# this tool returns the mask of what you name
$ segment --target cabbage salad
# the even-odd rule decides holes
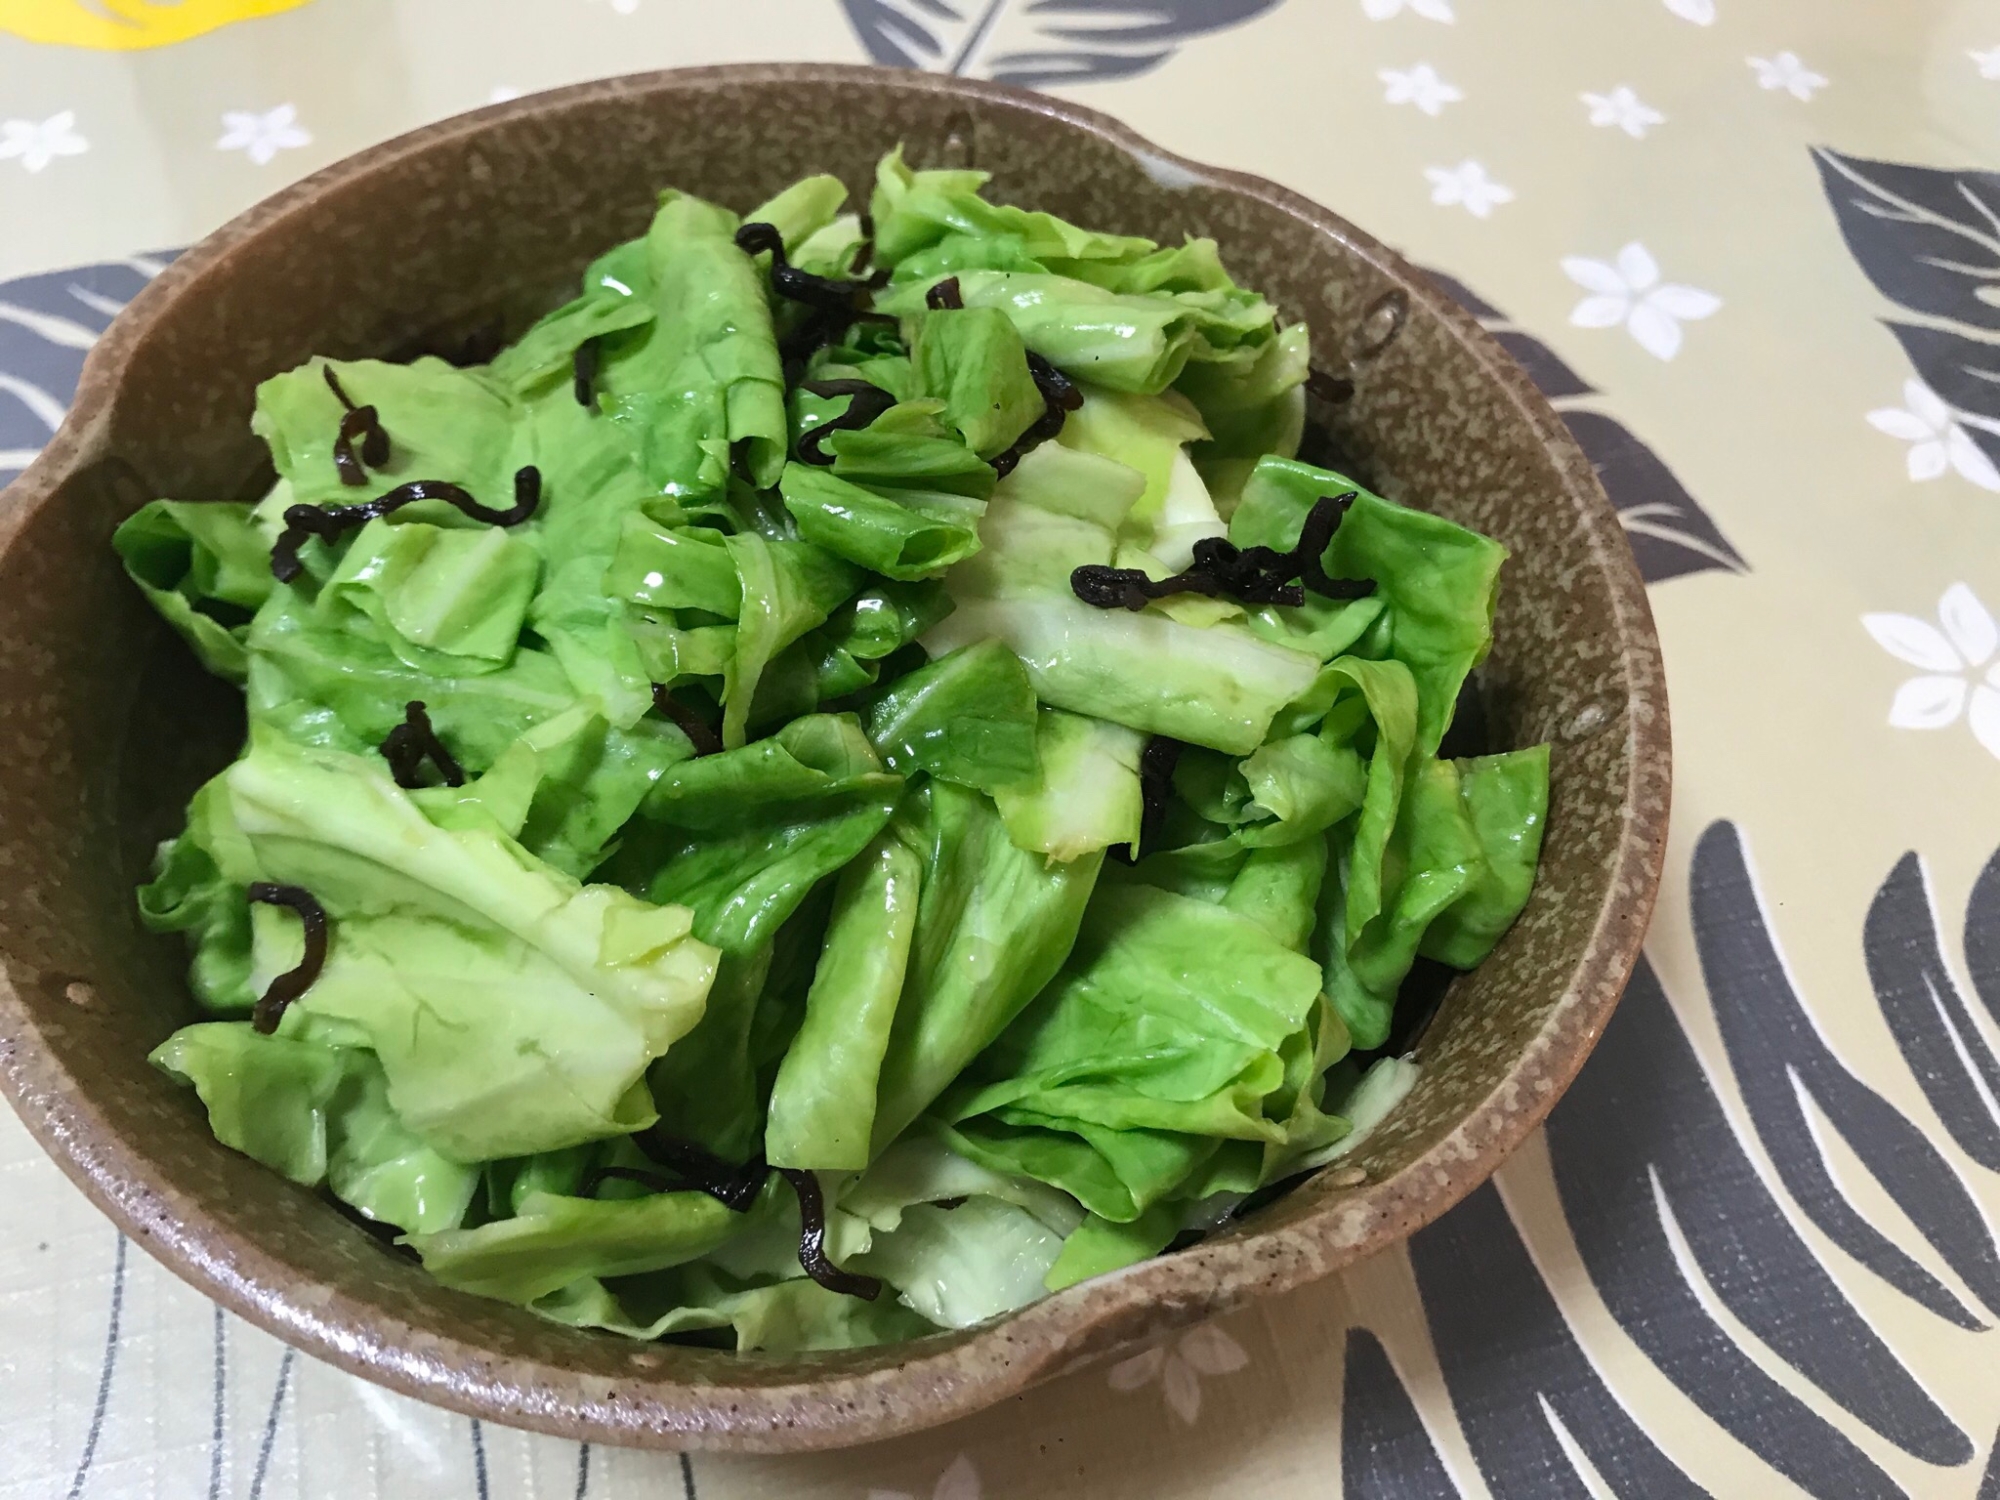
[[[1253,1194],[1327,1163],[1396,1104],[1415,1068],[1387,1051],[1400,986],[1417,961],[1477,965],[1522,910],[1535,874],[1547,795],[1547,747],[1440,759],[1463,684],[1488,648],[1501,545],[1296,458],[1306,413],[1309,331],[1230,278],[1209,239],[1165,247],[988,200],[981,172],[912,170],[897,151],[882,161],[866,213],[833,176],[807,178],[745,215],[669,190],[647,232],[590,265],[579,294],[504,347],[400,362],[315,359],[258,387],[253,422],[278,476],[259,503],[153,501],[116,532],[125,568],[208,669],[242,687],[249,731],[240,758],[199,789],[138,901],[150,929],[185,934],[201,1019],[161,1043],[152,1061],[195,1091],[220,1142],[334,1199],[442,1283],[573,1325],[776,1351],[863,1345],[971,1324],[1217,1229]]]

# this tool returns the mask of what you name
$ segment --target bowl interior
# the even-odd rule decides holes
[[[111,1212],[202,1288],[323,1357],[470,1412],[595,1439],[785,1448],[858,1441],[975,1409],[1065,1364],[1151,1330],[1336,1267],[1430,1219],[1465,1192],[1542,1116],[1589,1048],[1628,966],[1651,901],[1665,798],[1664,710],[1649,617],[1615,519],[1559,424],[1490,342],[1407,267],[1332,217],[1268,186],[1186,167],[1082,111],[1002,90],[854,70],[755,68],[623,79],[502,106],[395,141],[254,209],[161,277],[93,355],[68,433],[0,506],[0,1066],[25,1119]],[[442,1290],[319,1200],[214,1143],[194,1098],[146,1066],[145,1052],[190,1016],[179,943],[138,929],[131,891],[195,785],[232,755],[242,726],[232,690],[206,679],[123,579],[107,543],[113,526],[148,498],[249,498],[269,472],[248,422],[256,382],[317,352],[352,358],[447,346],[500,315],[510,336],[567,294],[590,257],[645,228],[657,189],[672,184],[745,210],[801,174],[831,170],[864,195],[880,152],[900,140],[918,164],[973,164],[995,173],[995,194],[1117,232],[1215,236],[1237,277],[1313,328],[1316,364],[1336,369],[1359,351],[1357,396],[1331,416],[1332,439],[1385,492],[1493,534],[1512,549],[1483,683],[1492,747],[1554,742],[1553,796],[1540,881],[1526,914],[1483,968],[1457,981],[1417,1046],[1424,1070],[1414,1094],[1359,1154],[1367,1186],[1315,1181],[1205,1245],[1053,1299],[997,1326],[885,1351],[749,1359],[570,1332],[511,1308]]]

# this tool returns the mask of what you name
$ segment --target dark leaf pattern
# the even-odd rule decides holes
[[[1641,961],[1593,1056],[1546,1125],[1555,1179],[1585,1267],[1613,1316],[1660,1370],[1715,1422],[1818,1500],[1900,1500],[1904,1490],[1853,1443],[1765,1372],[1705,1308],[1696,1277],[1753,1335],[1892,1442],[1932,1463],[1963,1464],[1972,1457],[1971,1445],[1846,1299],[1790,1223],[1748,1157],[1648,962]]]
[[[1726,1049],[1754,1123],[1794,1201],[1840,1247],[1918,1303],[1963,1328],[1979,1329],[1982,1320],[1860,1213],[1834,1181],[1812,1133],[1802,1097],[1808,1095],[1877,1181],[1980,1300],[2000,1313],[2000,1259],[1977,1205],[1947,1161],[1913,1123],[1859,1079],[1835,1056],[1800,1003],[1765,915],[1738,829],[1719,822],[1706,830],[1696,850],[1691,899],[1697,948]],[[1843,1351],[1819,1348],[1815,1328],[1777,1329],[1777,1340],[1799,1340],[1787,1358],[1823,1386],[1848,1359]]]
[[[1990,344],[1966,338],[1948,330],[1890,320],[1888,324],[1924,382],[1949,405],[1977,416],[2000,420],[2000,344]]]
[[[939,0],[841,0],[848,19],[872,60],[882,65],[942,71],[959,71],[946,65],[957,53],[946,53],[946,43],[968,24],[959,4]]]
[[[1658,454],[1618,421],[1601,412],[1570,407],[1558,402],[1558,410],[1594,466],[1619,515],[1644,578],[1650,583],[1706,571],[1748,572],[1747,564]]]
[[[59,424],[78,380],[85,356],[115,315],[176,251],[22,278],[0,284],[0,485],[10,480],[31,461]]]
[[[1604,1384],[1569,1330],[1517,1232],[1496,1188],[1489,1182],[1410,1242],[1411,1258],[1443,1373],[1473,1457],[1495,1500],[1589,1500],[1592,1491],[1565,1453],[1554,1424],[1558,1422],[1613,1493],[1655,1500],[1700,1500],[1705,1493],[1658,1449]]]
[[[1643,576],[1650,584],[1702,571],[1748,572],[1748,565],[1660,456],[1615,418],[1584,403],[1599,394],[1542,340],[1510,323],[1505,314],[1456,279],[1434,269],[1427,272],[1444,291],[1473,313],[1510,353],[1562,416],[1593,465],[1625,528]]]
[[[1947,170],[1846,156],[1816,147],[1813,160],[1850,252],[1876,288],[1907,311],[1956,326],[1886,320],[1924,384],[1948,405],[1972,419],[1960,423],[1967,436],[1996,466],[2000,466],[2000,391],[2000,347],[1986,340],[2000,333],[2000,172]]]
[[[1538,389],[1553,402],[1595,395],[1596,391],[1541,340],[1521,330],[1502,326],[1494,329],[1496,339],[1522,366]]]
[[[2000,851],[1996,851],[1976,882],[1968,904],[1964,940],[1967,964],[1974,988],[1996,1025],[2000,1025]]]
[[[1914,853],[1904,855],[1878,892],[1865,919],[1864,945],[1870,977],[1887,1024],[1909,1066],[1949,1134],[1967,1156],[1992,1171],[2000,1172],[2000,1121],[1991,1102],[2000,1098],[2000,1063],[1972,1019],[1945,963],[1923,865]],[[2000,881],[2000,855],[1987,868],[1968,914],[1967,949],[1973,951],[1979,889]]]
[[[1851,157],[1821,147],[1812,153],[1825,191],[1849,248],[1865,274],[1884,295],[1911,311],[2000,333],[2000,172],[1958,172]]]
[[[869,56],[877,63],[983,77],[1032,87],[1102,81],[1142,74],[1165,60],[1185,41],[1252,20],[1283,0],[842,0],[843,8]]]
[[[1458,1488],[1453,1484],[1409,1396],[1377,1336],[1363,1326],[1349,1330],[1344,1369],[1344,1403],[1341,1430],[1343,1489],[1347,1500],[1461,1500]]]

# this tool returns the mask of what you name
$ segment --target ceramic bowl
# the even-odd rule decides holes
[[[88,360],[69,420],[0,502],[0,1083],[49,1153],[134,1240],[217,1301],[315,1356],[403,1392],[487,1419],[600,1442],[769,1452],[852,1444],[951,1420],[1131,1342],[1336,1272],[1432,1221],[1484,1179],[1550,1110],[1598,1037],[1636,956],[1659,881],[1669,793],[1669,733],[1660,658],[1643,586],[1615,514],[1563,424],[1506,354],[1420,272],[1331,212],[1268,182],[1174,158],[1092,111],[1024,91],[909,73],[826,66],[751,66],[641,75],[559,90],[449,119],[333,166],[252,209],[182,256],[122,313]],[[1454,981],[1415,1049],[1423,1071],[1413,1093],[1348,1162],[1197,1246],[1070,1289],[993,1323],[900,1346],[806,1356],[740,1356],[573,1331],[436,1285],[316,1197],[215,1143],[194,1097],[148,1066],[146,1052],[192,1014],[179,943],[140,930],[132,889],[196,783],[228,761],[241,730],[233,691],[205,680],[123,577],[108,544],[114,525],[150,497],[251,498],[269,479],[248,421],[257,382],[312,355],[379,356],[465,335],[499,314],[511,333],[563,298],[589,257],[644,228],[663,184],[746,208],[802,174],[830,170],[864,192],[879,153],[901,140],[917,162],[987,168],[998,195],[1107,229],[1152,236],[1213,235],[1239,278],[1312,327],[1316,364],[1355,375],[1354,398],[1331,413],[1329,438],[1381,491],[1495,535],[1512,550],[1482,684],[1494,748],[1553,742],[1553,794],[1539,880],[1525,914],[1481,969]]]

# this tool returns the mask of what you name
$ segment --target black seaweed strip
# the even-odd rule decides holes
[[[304,929],[304,952],[300,965],[275,977],[252,1011],[252,1024],[257,1033],[274,1034],[286,1009],[316,981],[325,964],[328,942],[328,916],[321,904],[302,887],[257,881],[247,888],[247,898],[252,902],[283,906],[299,915]]]
[[[514,526],[531,518],[540,503],[540,472],[533,466],[524,466],[515,472],[515,505],[504,512],[481,505],[462,487],[442,480],[414,480],[393,489],[372,501],[350,506],[322,507],[309,504],[295,504],[284,511],[285,528],[271,551],[271,571],[280,582],[291,582],[302,571],[297,549],[312,536],[331,543],[345,532],[416,501],[440,500],[451,504],[470,519],[498,526]]]

